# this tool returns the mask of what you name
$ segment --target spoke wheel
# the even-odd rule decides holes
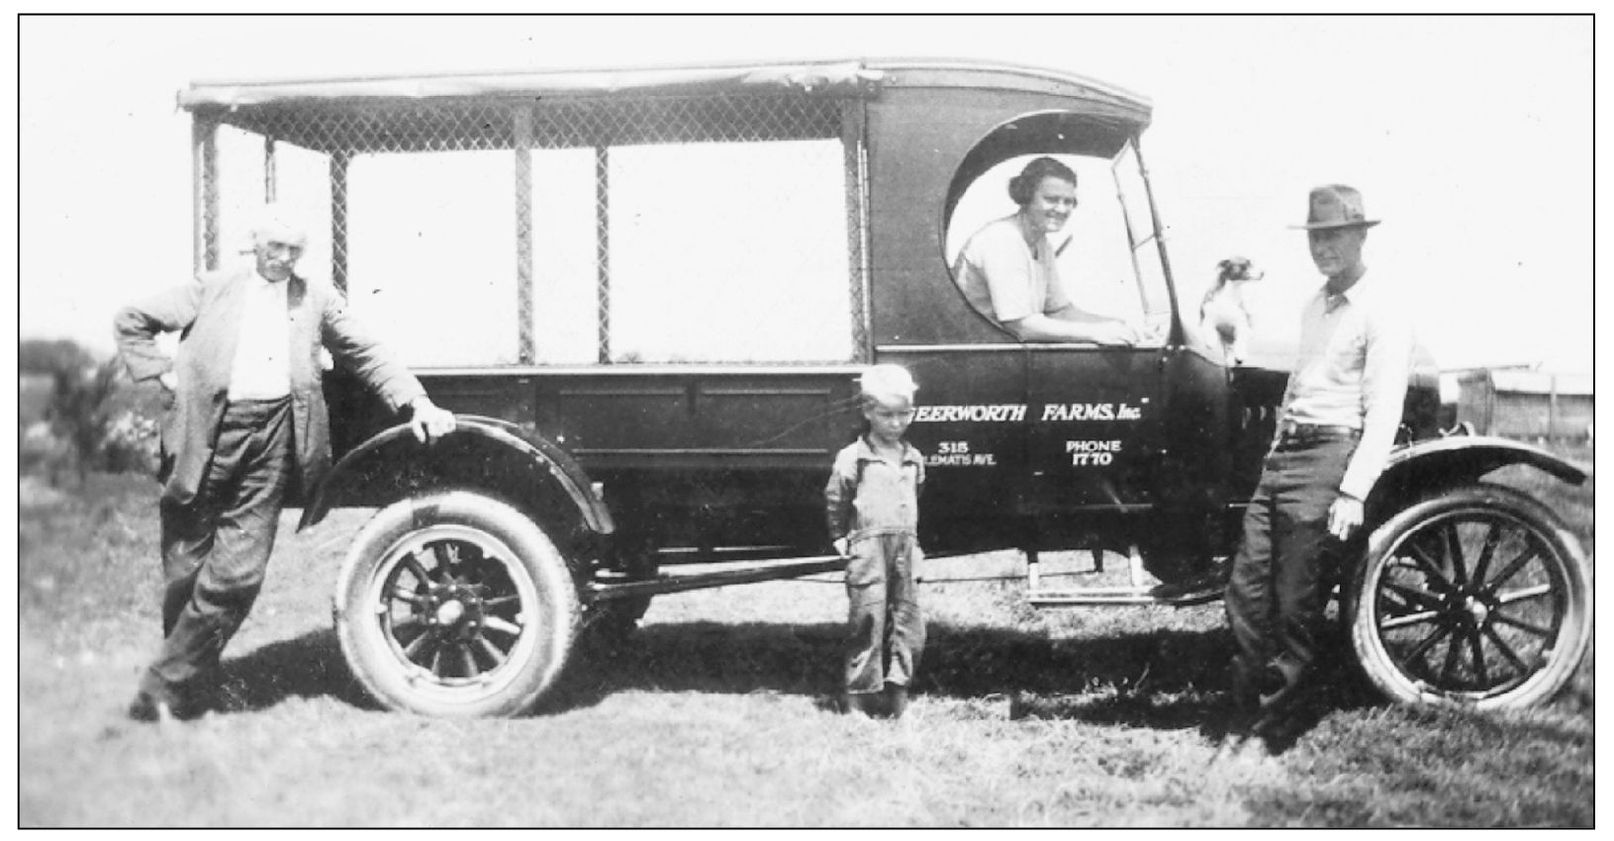
[[[400,501],[378,513],[353,544],[338,581],[335,609],[339,639],[351,670],[371,694],[388,707],[432,715],[483,716],[512,715],[527,710],[554,681],[568,657],[577,623],[577,598],[563,557],[534,522],[503,502],[469,492],[457,491]]]
[[[1590,638],[1591,600],[1587,562],[1576,539],[1547,507],[1510,488],[1476,484],[1418,502],[1377,529],[1370,538],[1367,556],[1356,576],[1349,619],[1353,647],[1366,676],[1391,699],[1409,702],[1445,702],[1492,708],[1527,706],[1550,698],[1565,685],[1581,661]]]

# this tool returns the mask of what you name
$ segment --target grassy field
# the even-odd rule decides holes
[[[237,709],[172,726],[136,725],[121,717],[139,670],[158,644],[155,487],[136,477],[93,476],[88,487],[66,496],[23,483],[19,520],[19,823],[23,826],[289,825],[294,826],[1588,826],[1593,825],[1593,676],[1589,660],[1565,695],[1541,709],[1495,714],[1384,705],[1343,668],[1306,726],[1276,753],[1225,745],[1224,669],[1230,646],[1219,606],[1033,612],[1020,601],[1022,582],[926,583],[931,639],[915,704],[900,723],[847,718],[829,710],[844,592],[828,579],[758,584],[658,598],[631,644],[583,651],[554,700],[536,715],[514,720],[444,721],[379,711],[352,685],[331,628],[330,593],[340,556],[367,513],[342,511],[309,533],[294,535],[288,513],[263,597],[225,657]],[[1509,474],[1563,511],[1591,549],[1591,488],[1568,490]],[[1011,569],[1015,558],[1005,554],[931,563],[931,579]]]

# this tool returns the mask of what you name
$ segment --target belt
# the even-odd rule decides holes
[[[254,398],[226,401],[224,417],[234,423],[241,423],[244,418],[248,424],[256,423],[288,408],[292,403],[290,394],[278,398],[258,399]]]
[[[1325,442],[1360,438],[1361,429],[1340,425],[1304,424],[1286,420],[1279,427],[1274,440],[1275,448],[1290,445],[1300,446]]]

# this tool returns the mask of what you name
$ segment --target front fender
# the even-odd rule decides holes
[[[1499,437],[1455,435],[1448,437],[1418,441],[1392,453],[1369,498],[1370,506],[1382,509],[1399,507],[1438,488],[1471,483],[1499,468],[1516,464],[1530,465],[1572,485],[1581,485],[1587,477],[1586,472],[1576,465],[1538,447]]]
[[[344,504],[383,504],[428,487],[448,485],[496,490],[516,503],[535,506],[552,490],[560,490],[583,527],[597,534],[610,534],[616,529],[608,508],[593,491],[585,471],[564,451],[545,439],[506,421],[475,415],[456,415],[456,430],[427,447],[418,443],[407,424],[396,425],[375,435],[339,459],[311,495],[298,526],[299,530],[320,522],[333,506]]]

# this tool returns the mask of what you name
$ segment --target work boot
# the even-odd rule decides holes
[[[1289,682],[1284,674],[1277,666],[1269,664],[1258,672],[1253,683],[1253,687],[1262,700],[1263,704],[1270,703],[1270,699],[1282,692],[1289,686]]]
[[[1260,718],[1260,714],[1268,709],[1271,699],[1283,693],[1287,682],[1281,670],[1270,664],[1254,668],[1247,665],[1242,658],[1235,657],[1231,666],[1231,698],[1235,711],[1236,729],[1242,729]]]
[[[147,723],[163,723],[173,721],[177,719],[174,709],[175,704],[172,698],[139,690],[127,709],[127,715],[131,720]]]
[[[1235,657],[1230,666],[1230,699],[1233,707],[1240,713],[1247,713],[1256,710],[1259,705],[1259,694],[1255,688],[1253,671],[1241,657]]]
[[[908,691],[906,686],[889,682],[885,687],[886,698],[889,716],[894,719],[901,718],[905,712],[908,704]]]
[[[1260,673],[1255,687],[1259,694],[1259,704],[1264,713],[1274,711],[1290,706],[1300,688],[1305,671],[1303,667],[1283,667],[1281,660],[1267,664]]]

